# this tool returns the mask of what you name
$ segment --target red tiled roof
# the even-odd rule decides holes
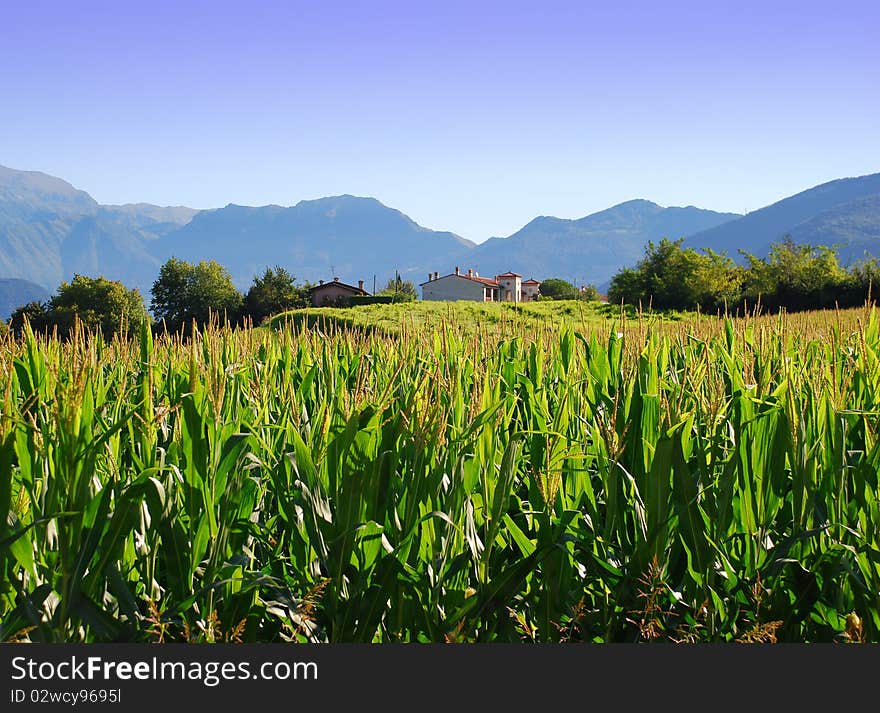
[[[522,282],[523,285],[530,284],[541,285],[540,281],[538,281],[534,279],[530,279]]]
[[[500,285],[496,279],[489,278],[472,275],[468,275],[465,273],[458,273],[460,274],[451,273],[426,282],[420,283],[421,286],[450,277],[456,277],[495,287],[499,287]]]
[[[462,275],[462,277],[488,285],[495,286],[495,287],[499,286],[498,280],[483,277]]]
[[[508,271],[508,272],[501,274],[497,276],[498,278],[503,277],[522,277],[522,276],[516,273]]]

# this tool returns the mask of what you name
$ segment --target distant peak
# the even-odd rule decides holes
[[[75,188],[72,184],[62,179],[40,171],[29,171],[14,169],[0,165],[0,183],[14,183],[34,189],[65,194],[75,194],[79,196],[88,196],[85,192]]]
[[[357,196],[350,194],[341,194],[339,195],[329,196],[312,199],[305,199],[296,204],[297,207],[311,205],[315,206],[347,204],[367,204],[387,207],[375,198],[367,196]]]
[[[222,208],[213,210],[245,211],[253,211],[270,209],[271,210],[284,210],[286,207],[275,204],[269,204],[258,206],[252,206],[232,203],[228,203]],[[209,211],[200,211],[204,213]]]
[[[637,199],[632,199],[615,205],[610,209],[628,207],[637,207],[657,209],[663,209],[664,207],[651,201],[646,199],[639,198]]]
[[[139,202],[135,203],[109,204],[103,204],[103,208],[116,209],[145,210],[157,209],[162,210],[189,210],[196,211],[199,209],[194,209],[187,206],[179,205],[160,205],[144,202]]]

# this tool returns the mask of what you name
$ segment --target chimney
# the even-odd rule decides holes
[[[458,275],[460,274],[459,266],[456,266],[455,269],[455,274]]]
[[[467,276],[470,277],[474,276],[473,275],[473,272],[471,268],[469,268],[467,272]]]
[[[362,280],[358,280],[358,287],[362,292],[364,288],[363,289],[364,281]]]
[[[439,278],[439,272],[434,271],[434,280],[440,279]]]
[[[432,281],[432,273],[429,272],[428,275],[428,282]]]
[[[319,279],[319,285],[323,285],[324,284],[324,280],[323,279]]]
[[[339,282],[340,277],[334,277],[334,282]]]

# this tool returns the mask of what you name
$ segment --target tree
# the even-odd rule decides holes
[[[191,264],[173,257],[161,266],[159,276],[151,288],[151,310],[158,321],[164,320],[169,327],[179,327],[186,319],[190,313],[188,292],[190,279],[194,268]]]
[[[646,292],[642,273],[640,269],[624,267],[612,277],[608,293],[609,303],[618,304],[622,303],[636,305],[642,300]]]
[[[832,248],[794,243],[789,237],[780,242],[772,244],[766,260],[744,252],[749,265],[744,284],[744,296],[754,304],[760,297],[761,304],[770,309],[785,308],[792,311],[797,310],[833,307],[858,272],[848,274],[839,264],[835,252]]]
[[[751,308],[759,303],[763,309],[775,310],[782,308],[792,311],[862,304],[880,275],[880,265],[873,259],[859,263],[847,270],[840,266],[833,248],[795,243],[789,239],[771,245],[767,257],[763,258],[741,251],[747,265],[739,266],[725,255],[707,249],[701,252],[681,247],[682,242],[663,239],[658,244],[648,243],[644,257],[635,268],[623,268],[612,278],[609,301],[648,305],[658,309],[694,309],[698,307],[704,310],[733,309],[744,302]]]
[[[559,278],[549,278],[542,281],[540,287],[540,293],[543,298],[555,300],[569,300],[578,299],[580,294],[577,288],[569,282]]]
[[[92,278],[76,274],[70,283],[62,282],[55,296],[50,299],[47,310],[47,317],[50,326],[57,326],[61,332],[69,332],[77,319],[90,329],[99,329],[106,335],[114,334],[131,325],[138,325],[145,319],[149,319],[142,296],[137,289],[128,289],[122,282],[109,280],[103,277]]]
[[[297,286],[294,278],[283,267],[277,266],[273,270],[267,268],[263,275],[255,277],[253,283],[244,299],[244,314],[252,319],[254,324],[259,324],[268,316],[290,310],[308,306],[309,302],[308,286]]]
[[[158,321],[164,321],[169,330],[177,330],[183,327],[188,328],[193,321],[200,326],[206,324],[213,313],[228,322],[237,318],[242,306],[242,296],[236,289],[226,268],[215,261],[204,261],[194,264],[172,257],[160,269],[159,276],[151,288],[151,310]]]
[[[41,331],[45,329],[47,325],[47,312],[46,305],[38,301],[33,301],[19,307],[13,311],[9,322],[9,326],[14,335],[19,336],[23,333],[25,320],[30,324],[32,329],[36,331]]]
[[[841,296],[840,306],[861,306],[867,301],[876,302],[878,293],[880,293],[880,263],[875,257],[869,257],[857,262],[849,268],[846,288]]]
[[[682,248],[683,240],[671,241],[665,238],[656,244],[652,242],[647,243],[644,258],[633,268],[624,268],[612,278],[609,294],[609,301],[615,303],[640,304],[658,309],[686,310],[700,308],[707,310],[719,309],[740,299],[742,277],[740,269],[726,255],[707,250],[702,253],[690,248]]]
[[[393,297],[395,301],[412,301],[417,299],[418,294],[415,286],[411,281],[402,279],[398,273],[394,278],[389,279],[385,287],[379,294]]]
[[[127,289],[123,283],[101,277],[93,278],[76,274],[70,283],[62,282],[56,293],[46,304],[31,302],[15,310],[9,323],[15,335],[21,335],[26,318],[34,331],[47,331],[56,328],[63,335],[69,334],[78,319],[89,330],[100,330],[106,337],[115,334],[129,326],[140,324],[143,319],[150,320],[138,289]]]
[[[582,287],[579,292],[579,299],[586,301],[599,301],[599,293],[596,287],[591,284],[589,284]]]

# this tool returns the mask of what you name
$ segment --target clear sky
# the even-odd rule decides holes
[[[552,0],[331,2],[322,0],[177,2],[0,0],[0,164],[58,175],[105,203],[144,201],[207,208],[233,203],[293,205],[300,200],[344,193],[373,196],[430,228],[451,230],[475,241],[511,234],[538,214],[575,218],[633,198],[737,212],[754,209],[829,179],[880,172],[880,2],[798,0],[556,2]]]

